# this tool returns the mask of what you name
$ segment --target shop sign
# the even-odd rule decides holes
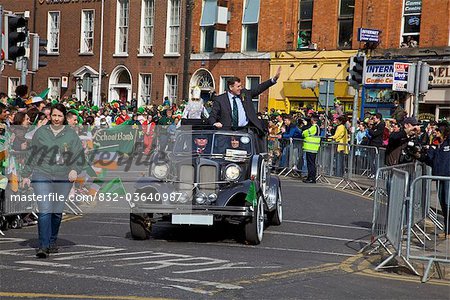
[[[394,74],[392,90],[397,91],[402,91],[406,92],[407,90],[408,76],[408,70],[411,64],[409,63],[405,63],[395,62],[394,65]]]
[[[408,0],[405,2],[404,13],[404,14],[421,13],[422,0]]]
[[[369,87],[375,85],[392,85],[394,80],[394,68],[393,64],[388,64],[390,65],[367,65],[366,67],[366,71],[364,81],[364,85]]]
[[[365,42],[379,42],[379,38],[380,30],[364,28],[358,28],[358,41]]]
[[[433,86],[450,86],[450,65],[430,65],[430,74],[433,78],[433,79],[429,81],[429,84]]]

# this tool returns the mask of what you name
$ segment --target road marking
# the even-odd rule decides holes
[[[243,287],[238,285],[226,283],[209,281],[198,280],[194,279],[186,278],[170,278],[166,277],[161,279],[164,279],[162,280],[172,281],[180,283],[193,283],[197,285],[211,286],[222,289],[235,290],[242,289]]]
[[[99,295],[93,295],[71,294],[62,294],[40,293],[29,293],[7,292],[0,292],[0,297],[28,298],[58,298],[63,299],[61,298],[72,299],[97,299],[101,300],[105,299],[116,300],[159,300],[170,299],[168,298],[144,297],[136,296],[121,296]]]
[[[247,263],[243,262],[240,262],[236,263],[228,263],[224,264],[221,266],[209,268],[197,269],[181,271],[175,271],[171,273],[174,273],[179,274],[196,273],[210,271],[226,270],[235,269],[253,269],[260,268],[264,269],[273,268],[279,268],[279,266],[268,266],[258,267],[248,266]]]
[[[35,260],[31,261],[15,261],[15,263],[21,264],[25,264],[39,266],[43,266],[59,268],[68,268],[82,270],[91,270],[95,268],[91,267],[79,267],[73,266],[69,264],[63,264],[52,262],[44,261],[40,261]]]
[[[254,248],[258,249],[283,251],[292,252],[306,253],[313,254],[320,254],[337,256],[352,257],[353,257],[354,254],[341,253],[335,252],[318,251],[312,250],[308,250],[289,248],[271,247],[267,247],[259,245],[258,246],[248,245],[232,244],[210,243],[205,243],[207,244],[219,246],[235,247],[244,248]]]
[[[197,293],[197,294],[210,295],[210,296],[214,294],[214,292],[210,291],[206,291],[198,288],[194,288],[178,285],[170,285],[170,287],[177,288],[186,291]]]
[[[341,225],[325,223],[309,222],[305,221],[287,220],[283,220],[283,222],[290,223],[294,223],[311,225],[324,226],[331,227],[344,228],[355,229],[360,230],[369,231],[372,229],[368,228],[360,227],[355,226]]]
[[[84,279],[93,280],[123,284],[139,286],[164,287],[165,286],[160,283],[151,282],[147,281],[140,281],[129,279],[114,277],[105,276],[97,275],[92,275],[77,273],[71,273],[53,270],[46,271],[38,270],[28,270],[25,272],[37,273],[41,273],[54,275],[71,278]],[[4,265],[0,265],[0,269],[18,271],[22,268]]]
[[[113,222],[101,221],[91,221],[83,220],[83,223],[88,223],[101,224],[118,225],[128,225],[131,223],[127,222],[117,222],[111,221]]]
[[[82,259],[90,257],[90,255],[101,254],[105,254],[113,252],[117,252],[125,250],[127,249],[123,249],[119,248],[117,249],[113,249],[95,250],[81,251],[74,255],[59,257],[53,259],[62,261],[65,260]],[[65,255],[68,253],[57,253],[61,255]]]
[[[371,242],[367,240],[351,239],[342,238],[326,236],[315,235],[296,233],[283,232],[271,231],[265,231],[264,233],[270,234],[279,235],[295,236],[302,237],[315,238],[322,239],[333,240],[349,242],[355,242],[368,243]]]
[[[158,264],[160,264],[152,267],[145,267],[142,269],[147,270],[156,270],[164,268],[172,267],[176,266],[180,267],[193,266],[211,265],[215,264],[226,263],[230,261],[225,260],[203,257],[190,257],[188,258],[179,258],[164,260],[154,261],[150,263]],[[189,261],[193,261],[189,263],[184,263]],[[203,260],[205,261],[201,262],[199,262]]]
[[[1,238],[0,241],[0,243],[8,243],[21,242],[26,241],[25,239],[17,238]]]
[[[357,254],[350,258],[343,261],[340,265],[340,269],[348,273],[376,278],[386,279],[390,279],[398,281],[415,283],[417,284],[421,284],[421,278],[417,276],[411,275],[411,276],[396,274],[390,274],[383,272],[378,272],[373,270],[373,262],[381,260],[379,255],[375,255],[371,257],[367,258],[362,254]],[[427,284],[450,287],[450,282],[446,282],[442,280],[430,279]],[[362,262],[355,264],[355,263],[362,258]]]

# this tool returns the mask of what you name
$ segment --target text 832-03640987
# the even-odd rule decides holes
[[[246,243],[259,244],[263,237],[265,218],[273,225],[280,225],[282,221],[282,201],[279,177],[270,174],[267,161],[267,154],[256,150],[255,135],[249,131],[180,130],[174,139],[174,143],[170,147],[154,151],[150,158],[149,176],[143,178],[137,182],[135,194],[142,195],[137,197],[140,201],[129,201],[131,207],[130,222],[131,236],[136,239],[146,239],[150,237],[152,224],[158,221],[169,221],[173,224],[200,225],[212,225],[218,222],[227,222],[236,225],[236,228],[244,228]],[[170,199],[155,201],[157,194],[161,200],[165,194]],[[177,201],[170,201],[173,197]]]

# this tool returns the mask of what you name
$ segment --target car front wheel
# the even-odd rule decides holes
[[[271,225],[281,225],[283,218],[282,203],[281,188],[279,187],[277,188],[276,201],[276,206],[275,210],[269,213],[269,220]]]
[[[263,240],[264,222],[264,204],[261,195],[258,200],[257,204],[253,212],[253,216],[250,222],[245,225],[245,239],[248,244],[255,245],[259,244]]]

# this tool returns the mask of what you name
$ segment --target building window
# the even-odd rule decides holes
[[[206,27],[202,27],[202,43],[201,52],[213,52],[214,46],[214,42],[215,30],[214,26],[204,26]]]
[[[343,49],[352,49],[353,29],[354,10],[355,0],[340,0],[339,12],[338,23],[338,32],[339,30],[338,39],[338,48]]]
[[[178,87],[178,75],[168,74],[166,74],[165,79],[165,94],[169,99],[171,103],[176,103],[177,101]]]
[[[300,0],[299,23],[298,36],[297,45],[297,49],[308,48],[311,43],[312,29],[313,10],[313,6],[314,0]]]
[[[242,47],[243,51],[257,51],[258,33],[258,28],[260,5],[260,0],[246,0],[244,5],[243,22],[242,20],[243,27],[242,31],[243,33],[243,42]]]
[[[220,94],[227,91],[228,89],[227,84],[227,80],[233,76],[221,76],[220,79],[220,90],[219,94]]]
[[[139,95],[140,101],[141,99],[140,105],[144,104],[146,105],[151,104],[151,100],[152,80],[152,75],[150,74],[140,74],[140,82]]]
[[[116,54],[128,54],[128,44],[129,22],[129,0],[118,0],[117,11],[117,15],[116,26],[117,30],[116,37]]]
[[[214,35],[215,29],[214,25],[216,24],[217,16],[217,0],[203,0],[203,6],[202,15],[200,23],[201,29],[201,52],[212,52],[214,48]]]
[[[142,4],[142,14],[141,41],[140,54],[148,54],[153,53],[154,27],[154,15],[155,13],[154,0],[143,0]]]
[[[403,20],[402,33],[402,38],[400,48],[407,48],[409,47],[414,48],[419,46],[420,31],[421,17],[421,11],[422,1],[420,0],[414,1],[410,1],[404,0]]]
[[[180,15],[181,9],[180,4],[180,0],[168,0],[168,13],[167,20],[168,18],[167,27],[166,50],[166,54],[179,54],[180,32]]]
[[[53,100],[59,100],[60,98],[61,81],[60,78],[49,78],[48,81],[48,87],[50,90],[49,89],[48,97]]]
[[[8,80],[8,96],[11,98],[15,98],[16,96],[15,89],[16,91],[17,86],[19,86],[19,78],[13,77],[9,77]]]
[[[83,53],[92,53],[93,51],[94,37],[94,11],[92,10],[83,10],[82,12],[81,43],[80,52]]]
[[[48,15],[48,24],[47,29],[48,27],[47,37],[48,41],[47,48],[48,53],[59,53],[59,49],[60,27],[60,12],[49,12]]]
[[[248,76],[246,79],[246,88],[250,90],[255,90],[260,83],[260,79],[262,79],[258,76]],[[259,103],[260,97],[258,96],[254,98],[252,98],[252,103],[255,109],[255,111],[259,111]]]

